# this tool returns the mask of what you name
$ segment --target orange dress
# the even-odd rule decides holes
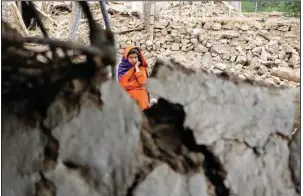
[[[131,97],[136,100],[142,110],[146,110],[149,106],[148,95],[147,89],[143,86],[146,84],[148,76],[147,77],[147,72],[146,68],[147,66],[145,61],[143,57],[142,64],[146,66],[139,66],[140,71],[136,73],[135,67],[136,66],[134,66],[127,71],[119,80],[120,85],[124,88]],[[127,56],[127,51],[128,51],[132,48],[128,48],[125,53]],[[142,53],[141,56],[142,58]]]

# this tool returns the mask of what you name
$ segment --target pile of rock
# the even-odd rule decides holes
[[[280,86],[298,86],[300,72],[300,29],[299,20],[295,19],[288,19],[284,18],[280,20],[272,19],[261,20],[260,18],[241,18],[231,17],[227,18],[226,6],[219,4],[196,2],[192,2],[198,6],[192,6],[187,3],[183,5],[178,2],[167,3],[156,2],[156,21],[153,27],[153,31],[148,30],[140,31],[134,31],[124,34],[116,33],[115,37],[119,60],[120,60],[124,47],[131,44],[140,47],[143,51],[151,70],[157,57],[172,57],[181,62],[186,66],[195,69],[196,71],[205,70],[216,73],[226,71],[244,79],[262,80]],[[135,16],[123,16],[117,13],[110,18],[113,31],[118,32],[128,29],[135,29],[143,26],[143,20]],[[62,38],[68,39],[69,15],[51,15],[61,25],[57,26],[48,26],[47,28],[51,37]],[[88,31],[87,24],[82,20],[77,33],[78,41],[88,43]],[[94,17],[103,23],[102,17],[98,6],[91,6],[94,11]],[[189,13],[207,13],[205,10],[209,11],[214,10],[220,14],[212,14],[208,17],[197,14],[197,18]],[[41,35],[40,30],[30,31],[30,35]],[[109,3],[110,10],[115,7],[124,5]],[[173,15],[171,11],[177,11]]]
[[[125,35],[117,36],[119,46],[122,50],[126,45],[132,44],[136,45],[146,52],[147,56],[155,59],[158,55],[167,57],[171,56],[175,57],[186,65],[197,70],[204,69],[210,70],[213,72],[227,71],[237,75],[242,78],[258,80],[266,80],[270,83],[278,85],[286,85],[284,80],[289,80],[295,82],[299,82],[300,57],[299,50],[299,21],[295,20],[273,21],[264,22],[250,19],[234,19],[213,18],[209,19],[202,19],[195,21],[174,22],[170,20],[163,20],[155,23],[154,28],[154,39],[150,40],[140,34]],[[290,77],[274,73],[272,74],[273,70],[278,70],[278,72],[287,72]]]

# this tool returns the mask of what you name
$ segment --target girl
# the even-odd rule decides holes
[[[127,92],[131,97],[137,101],[141,109],[144,110],[148,108],[149,100],[148,93],[145,87],[143,86],[146,84],[148,76],[147,71],[147,65],[142,53],[137,47],[133,46],[125,48],[121,63],[119,64],[118,69],[118,75],[117,73],[119,83]]]

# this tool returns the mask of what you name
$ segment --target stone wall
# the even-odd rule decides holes
[[[109,4],[111,26],[116,35],[118,56],[118,64],[120,60],[123,50],[126,45],[133,44],[140,47],[144,53],[151,71],[157,57],[172,57],[187,67],[195,69],[196,71],[205,70],[215,73],[226,71],[243,79],[247,78],[254,80],[263,81],[280,86],[297,86],[300,79],[300,37],[300,27],[298,19],[278,17],[273,18],[269,17],[257,16],[242,18],[237,13],[231,14],[227,7],[222,4],[204,3],[194,2],[195,6],[187,5],[181,5],[177,2],[173,3],[162,3],[158,2],[156,7],[155,22],[151,29],[138,31],[132,31],[128,33],[120,33],[125,30],[134,29],[143,27],[143,20],[135,16],[128,15],[127,6],[122,4]],[[71,19],[69,14],[59,12],[59,16],[49,13],[52,17],[60,25],[54,25],[48,20],[43,20],[46,22],[50,37],[61,39],[69,39],[69,24]],[[79,26],[77,33],[77,41],[88,44],[89,43],[87,22],[82,21]],[[103,19],[97,4],[92,6],[95,18]],[[38,29],[29,31],[30,36],[41,36],[41,32]],[[9,13],[3,12],[2,14],[4,18],[9,19],[13,18]],[[97,20],[103,25],[103,20]],[[120,5],[121,9],[117,9]]]
[[[272,68],[281,69],[299,74],[300,64],[300,31],[299,20],[292,19],[286,20],[274,20],[263,21],[256,18],[206,18],[202,19],[183,20],[182,22],[174,22],[171,20],[164,20],[156,22],[154,26],[153,40],[149,39],[149,35],[142,32],[133,32],[123,35],[117,35],[117,45],[121,50],[118,51],[122,54],[123,48],[129,44],[133,44],[140,47],[144,52],[148,61],[151,66],[157,57],[174,57],[186,66],[193,68],[197,70],[206,69],[216,73],[225,70],[242,78],[258,80],[266,80],[270,83],[278,85],[287,85],[292,83],[272,75]]]

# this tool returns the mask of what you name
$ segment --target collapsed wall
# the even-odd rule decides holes
[[[264,194],[273,195],[299,195],[298,173],[300,172],[298,133],[290,146],[287,141],[277,137],[277,134],[290,135],[296,118],[299,91],[294,88],[286,89],[279,89],[272,87],[253,86],[242,82],[237,82],[202,73],[195,73],[173,62],[166,63],[158,62],[149,85],[149,90],[164,98],[141,115],[135,103],[114,81],[107,81],[100,88],[102,104],[102,109],[79,104],[79,112],[58,110],[56,115],[72,115],[68,121],[61,120],[59,125],[49,131],[58,143],[58,158],[53,167],[44,170],[43,161],[46,157],[44,149],[48,144],[48,139],[38,127],[31,127],[23,123],[26,116],[20,116],[19,109],[8,102],[1,108],[7,114],[2,116],[3,182],[5,195],[43,194],[60,195],[122,195],[174,195],[178,196],[191,195],[223,195],[256,196]],[[67,102],[60,107],[69,107]],[[12,106],[18,113],[12,111]]]
[[[155,9],[155,21],[148,30],[143,30],[143,19],[136,16],[132,11],[138,12],[141,8],[136,5],[141,2],[133,2],[128,5],[120,2],[112,3],[109,4],[111,27],[115,33],[116,43],[116,48],[118,52],[118,61],[120,61],[123,48],[127,45],[132,44],[141,47],[147,59],[151,70],[157,57],[175,58],[185,66],[197,70],[195,71],[206,70],[213,73],[218,73],[226,71],[242,79],[250,79],[280,86],[298,86],[300,78],[300,40],[299,36],[300,28],[299,20],[294,18],[269,18],[255,17],[243,18],[236,15],[230,15],[229,8],[220,3],[215,4],[212,2],[193,2],[194,5],[182,5],[177,2],[169,3],[157,2]],[[71,16],[66,10],[60,12],[60,9],[56,10],[54,3],[47,6],[53,6],[51,16],[55,20],[57,24],[53,23],[48,18],[43,18],[46,24],[51,37],[63,39],[68,39]],[[77,40],[85,43],[89,43],[88,36],[88,27],[85,19],[81,19],[80,25],[77,32]],[[103,24],[102,16],[97,3],[92,3],[92,8],[97,21]],[[41,35],[41,31],[29,31],[30,35]],[[3,17],[9,21],[14,17]],[[3,15],[9,15],[9,12],[4,12]],[[10,4],[5,3],[5,8]],[[136,9],[132,8],[132,3]]]
[[[198,71],[202,69],[209,70],[214,73],[226,71],[244,79],[261,80],[280,86],[288,85],[297,86],[300,80],[300,42],[299,33],[300,26],[298,20],[267,21],[263,22],[248,18],[241,19],[237,18],[211,18],[192,21],[184,19],[182,22],[174,22],[170,20],[163,20],[155,23],[153,40],[148,39],[148,36],[144,36],[144,33],[137,32],[133,32],[126,35],[117,36],[120,49],[129,44],[134,44],[141,47],[147,57],[149,63],[153,65],[157,57],[174,57],[188,68],[192,68]],[[275,73],[283,71],[292,76],[291,77],[283,76]]]

